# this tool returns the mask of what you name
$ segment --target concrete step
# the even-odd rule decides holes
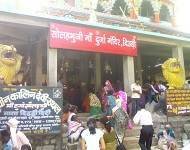
[[[131,148],[133,149],[129,148],[126,150],[141,150],[140,147],[138,148]],[[159,149],[155,146],[153,146],[152,145],[151,150],[161,150]]]
[[[137,137],[134,136],[132,137],[125,137],[124,139],[124,143],[128,149],[140,148],[139,147],[138,143],[139,139],[139,136],[135,136]],[[153,136],[152,146],[156,146],[157,144],[157,139],[154,137]]]
[[[80,117],[84,117],[88,118],[90,115],[90,113],[78,113],[77,115]]]
[[[77,150],[78,144],[79,143],[71,143],[73,144],[69,143],[67,145],[67,150]]]
[[[80,121],[85,122],[85,124],[88,120],[88,117],[78,117]]]
[[[82,123],[84,125],[86,125],[86,121],[87,122],[90,115],[89,113],[79,113],[77,114],[79,119]]]
[[[135,126],[131,129],[127,129],[125,133],[126,138],[127,137],[138,136],[140,134],[141,126]]]

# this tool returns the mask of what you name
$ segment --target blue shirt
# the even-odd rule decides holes
[[[11,138],[6,144],[3,144],[3,150],[13,150],[13,146]]]

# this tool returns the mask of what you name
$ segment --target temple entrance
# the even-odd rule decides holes
[[[187,79],[190,84],[189,80],[190,82],[190,58],[189,60],[190,53],[190,49],[186,48],[184,48],[183,52],[184,60],[184,64],[186,76],[186,81]]]
[[[141,57],[137,60],[135,69],[136,71],[136,77],[141,75],[142,77],[142,82],[143,84],[151,81],[165,81],[165,80],[162,74],[162,70],[161,66],[164,61],[171,57],[172,57],[172,47],[161,45],[156,45],[150,44],[144,45],[146,44],[141,44],[139,47],[139,57]],[[139,60],[140,62],[140,63],[138,62]],[[140,66],[142,67],[139,67]]]
[[[103,84],[106,80],[110,80],[113,84],[117,82],[117,81],[121,81],[123,84],[123,65],[122,56],[118,55],[114,55],[102,54],[101,57],[101,67],[102,65],[101,72],[102,80]]]
[[[58,86],[62,86],[64,90],[64,102],[66,103],[70,103],[78,106],[79,110],[82,111],[82,104],[85,97],[88,93],[88,87],[93,85],[96,89],[97,96],[99,94],[98,93],[104,85],[105,81],[108,80],[114,85],[119,80],[122,84],[123,82],[123,66],[122,56],[117,55],[101,54],[100,55],[100,61],[99,66],[96,66],[96,53],[83,52],[68,50],[59,50],[58,53],[58,78],[57,76],[58,82]],[[96,85],[97,80],[96,75],[97,68],[99,71],[101,83],[100,87],[95,87]]]

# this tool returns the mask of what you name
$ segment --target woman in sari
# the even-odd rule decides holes
[[[116,100],[114,96],[113,95],[113,91],[111,90],[107,92],[107,99],[108,105],[106,114],[109,116],[112,116],[112,110],[116,105]]]
[[[106,150],[115,150],[117,145],[116,138],[116,134],[114,129],[111,125],[111,123],[105,115],[104,117],[100,119],[100,123],[101,122],[103,126],[103,130],[104,134],[103,136],[105,143],[106,146]]]
[[[81,122],[78,118],[77,113],[76,115],[77,111],[77,107],[73,105],[67,104],[69,105],[67,105],[63,108],[63,112],[62,117],[61,119],[62,123],[66,123],[68,127],[68,134],[67,132],[68,142],[71,143],[78,142],[81,134],[84,129],[84,127],[83,127]]]
[[[89,98],[90,110],[90,116],[96,117],[95,118],[100,116],[102,114],[101,105],[100,101],[97,96],[96,96],[94,91],[95,91],[93,86],[90,86],[89,89],[89,96],[88,94]]]
[[[116,87],[115,91],[116,89],[115,95],[117,99],[120,99],[121,103],[121,107],[125,113],[126,111],[127,113],[127,93],[124,91],[121,81],[118,80],[116,83]]]

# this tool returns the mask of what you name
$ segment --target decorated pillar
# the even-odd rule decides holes
[[[176,18],[175,11],[176,13],[175,6],[176,5],[169,5],[168,7],[171,18],[171,23],[174,28],[176,25]]]
[[[95,56],[95,83],[96,85],[95,86],[97,91],[101,86],[101,57],[99,53],[96,53]]]
[[[131,84],[135,82],[134,66],[134,58],[129,56],[123,56],[123,73],[124,87],[125,91],[129,92],[129,96],[131,93],[131,92],[130,88]]]
[[[159,23],[160,21],[160,11],[161,5],[162,5],[160,1],[156,0],[155,1],[151,1],[151,4],[153,8],[154,14],[153,18],[154,16],[153,20],[155,23]]]
[[[129,6],[130,11],[129,14],[131,19],[137,19],[139,14],[139,7],[136,1],[135,0],[131,0]]]
[[[57,49],[54,49],[48,48],[47,53],[47,74],[48,86],[57,86]]]
[[[176,17],[175,16],[171,16],[171,22],[173,27],[176,27]]]
[[[160,21],[160,15],[159,11],[155,11],[154,14],[154,21],[155,23],[159,23]]]
[[[185,70],[184,65],[184,60],[183,51],[183,47],[181,45],[177,45],[179,46],[173,48],[172,51],[172,57],[177,58],[179,61],[185,72]],[[184,75],[185,73],[184,71]]]

